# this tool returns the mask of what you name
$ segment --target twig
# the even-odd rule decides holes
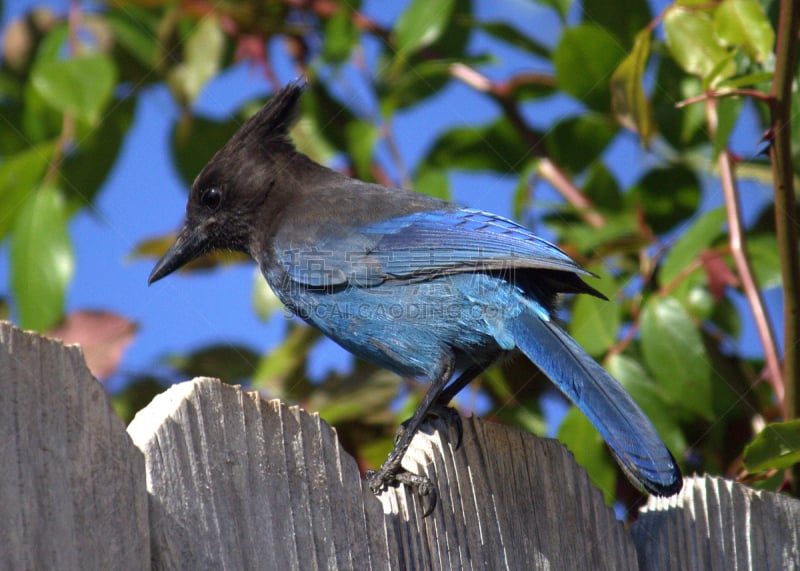
[[[774,180],[776,229],[783,281],[784,313],[784,367],[783,372],[786,392],[785,411],[787,420],[800,417],[800,380],[798,376],[800,364],[800,265],[798,261],[798,239],[791,142],[792,85],[797,63],[798,35],[800,28],[800,7],[795,0],[781,0],[776,49],[775,71],[771,93],[774,101],[772,108],[772,134],[774,138],[770,150]],[[793,489],[795,496],[800,496],[800,464],[796,464],[792,471]]]
[[[780,404],[784,402],[784,388],[781,367],[773,332],[761,293],[756,282],[746,250],[746,241],[739,202],[738,192],[734,175],[734,168],[730,153],[726,148],[719,153],[718,162],[727,215],[729,230],[729,242],[732,256],[742,283],[743,290],[753,314],[757,330],[764,352],[769,381]],[[706,112],[710,135],[714,137],[718,126],[717,101],[709,98],[706,102]]]
[[[470,67],[462,63],[456,63],[450,66],[450,75],[455,78],[460,80],[467,85],[478,91],[489,94],[492,94],[492,81],[487,77]]]
[[[384,122],[383,131],[384,140],[397,170],[400,181],[402,187],[407,188],[412,188],[412,183],[408,169],[404,163],[402,154],[398,146],[393,133],[393,126],[391,120],[388,119]]]
[[[774,98],[770,95],[757,90],[749,89],[733,89],[724,91],[707,91],[696,96],[686,99],[675,104],[675,108],[682,108],[692,104],[714,99],[739,96],[750,97],[761,101],[767,104],[771,107],[774,102]]]
[[[698,256],[689,264],[668,284],[662,287],[659,292],[660,295],[665,296],[669,295],[690,275],[696,270],[702,267],[703,263],[702,259]]]
[[[44,183],[50,185],[56,183],[60,175],[60,171],[68,149],[72,142],[75,135],[75,116],[70,112],[64,112],[62,119],[62,128],[57,139],[53,155],[43,179]],[[67,20],[68,29],[67,44],[67,52],[69,57],[75,57],[79,49],[78,29],[81,17],[80,5],[78,0],[74,0],[70,3]]]
[[[450,76],[460,80],[471,87],[494,98],[501,107],[521,137],[533,156],[540,157],[538,169],[540,175],[552,185],[568,202],[579,210],[579,214],[594,228],[599,228],[605,225],[605,218],[595,210],[592,203],[572,181],[570,177],[547,155],[541,137],[530,128],[520,113],[516,102],[512,97],[513,91],[524,83],[533,82],[544,84],[543,76],[530,74],[509,80],[503,84],[495,84],[488,78],[477,71],[461,63],[451,65]]]
[[[556,189],[567,201],[578,209],[581,216],[594,228],[601,228],[606,224],[606,220],[599,212],[595,210],[592,203],[574,184],[565,172],[555,163],[549,158],[543,158],[540,161],[538,170],[542,177],[552,184]]]

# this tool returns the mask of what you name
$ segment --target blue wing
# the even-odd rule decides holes
[[[331,228],[327,236],[314,231],[313,247],[289,247],[278,253],[284,268],[293,280],[314,287],[327,287],[349,283],[362,286],[373,286],[389,279],[410,279],[475,270],[501,270],[515,268],[536,268],[590,275],[556,246],[534,235],[527,229],[506,218],[474,209],[455,209],[420,212],[358,226],[345,234],[341,228]]]

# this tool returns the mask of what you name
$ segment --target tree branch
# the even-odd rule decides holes
[[[768,380],[772,387],[780,404],[784,404],[784,387],[779,357],[772,329],[762,296],[755,279],[746,249],[746,240],[739,203],[738,191],[735,180],[733,162],[728,149],[724,149],[719,153],[718,163],[725,202],[729,231],[729,242],[732,256],[745,294],[753,314],[758,334],[764,351]],[[709,98],[706,102],[706,113],[710,136],[714,137],[718,127],[717,100]]]
[[[774,181],[776,231],[782,272],[784,311],[784,345],[785,349],[783,374],[786,392],[785,411],[787,420],[800,417],[800,380],[797,375],[800,364],[800,265],[798,261],[798,238],[791,144],[791,115],[792,85],[797,66],[798,33],[800,29],[800,7],[795,0],[781,0],[776,47],[775,71],[771,94],[773,98],[771,131],[773,139],[770,151]],[[795,496],[800,496],[800,463],[793,468],[793,489]]]
[[[540,175],[553,185],[560,194],[571,204],[579,210],[578,214],[584,218],[588,224],[595,228],[601,228],[606,224],[606,220],[594,207],[592,203],[572,181],[566,173],[554,162],[549,158],[542,158],[539,164],[539,171]]]
[[[764,102],[771,106],[774,100],[772,96],[757,90],[751,89],[732,89],[734,90],[712,91],[707,91],[696,96],[686,99],[675,104],[675,108],[682,108],[692,104],[712,99],[741,96],[746,97],[750,97]]]

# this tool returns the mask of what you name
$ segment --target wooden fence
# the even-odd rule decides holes
[[[514,429],[472,418],[464,419],[463,447],[453,452],[443,426],[434,425],[415,439],[406,466],[431,476],[440,492],[439,504],[430,517],[422,518],[419,503],[402,488],[374,497],[360,476],[356,463],[339,445],[335,431],[316,415],[204,377],[171,387],[138,414],[127,430],[108,404],[103,387],[87,372],[80,349],[18,330],[7,322],[0,325],[0,569],[19,570],[57,569],[105,570],[126,569],[248,570],[253,569],[445,569],[800,569],[800,501],[713,477],[689,477],[681,494],[669,500],[652,499],[638,521],[626,530],[563,445]]]

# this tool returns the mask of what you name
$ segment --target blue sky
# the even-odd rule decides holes
[[[170,163],[169,132],[178,115],[178,107],[165,87],[149,88],[139,99],[133,127],[127,136],[116,166],[92,208],[82,211],[69,226],[76,253],[76,272],[67,297],[68,311],[87,308],[113,310],[137,322],[141,329],[122,362],[122,373],[152,372],[166,353],[185,353],[206,344],[245,344],[263,353],[280,342],[286,321],[280,312],[267,323],[257,320],[252,309],[251,294],[256,269],[249,265],[189,276],[175,275],[149,288],[146,284],[152,261],[130,261],[129,255],[139,241],[174,230],[182,220],[187,190]],[[480,124],[494,117],[499,111],[485,98],[460,85],[453,85],[435,98],[395,118],[393,131],[405,164],[413,167],[442,127]],[[226,118],[243,102],[269,94],[269,86],[258,71],[241,64],[206,86],[195,107],[200,114]],[[456,174],[450,180],[457,202],[508,215],[515,178]],[[549,11],[525,0],[476,1],[477,12],[524,28],[523,22],[531,22],[530,32],[546,44],[553,45],[558,24]],[[632,183],[653,160],[633,136],[620,137],[605,156],[623,186]],[[489,48],[500,63],[486,73],[501,78],[523,68],[530,69],[531,60],[476,33],[473,50]],[[580,107],[565,98],[555,98],[526,108],[535,124],[546,125],[555,116],[579,113]],[[311,374],[315,377],[329,367],[347,367],[350,355],[327,340],[315,350]],[[758,133],[751,121],[743,121],[734,134],[733,148],[746,157],[757,152]],[[770,195],[770,188],[743,182],[742,191],[747,213],[751,216]],[[747,328],[740,344],[748,355],[760,354],[759,342],[753,334],[749,310],[743,310]],[[279,78],[284,82],[295,78],[277,42],[272,48]],[[394,16],[386,11],[387,3],[376,0],[363,3],[365,12],[386,23]],[[9,295],[8,254],[6,246],[0,249],[0,295]],[[42,4],[25,0],[4,5],[3,24],[25,12],[26,6]],[[780,334],[780,293],[777,289],[766,293],[775,328]],[[706,206],[721,205],[723,197],[715,180],[707,179]],[[50,1],[46,3],[62,14],[67,3]],[[365,114],[374,114],[373,101],[362,101]]]

